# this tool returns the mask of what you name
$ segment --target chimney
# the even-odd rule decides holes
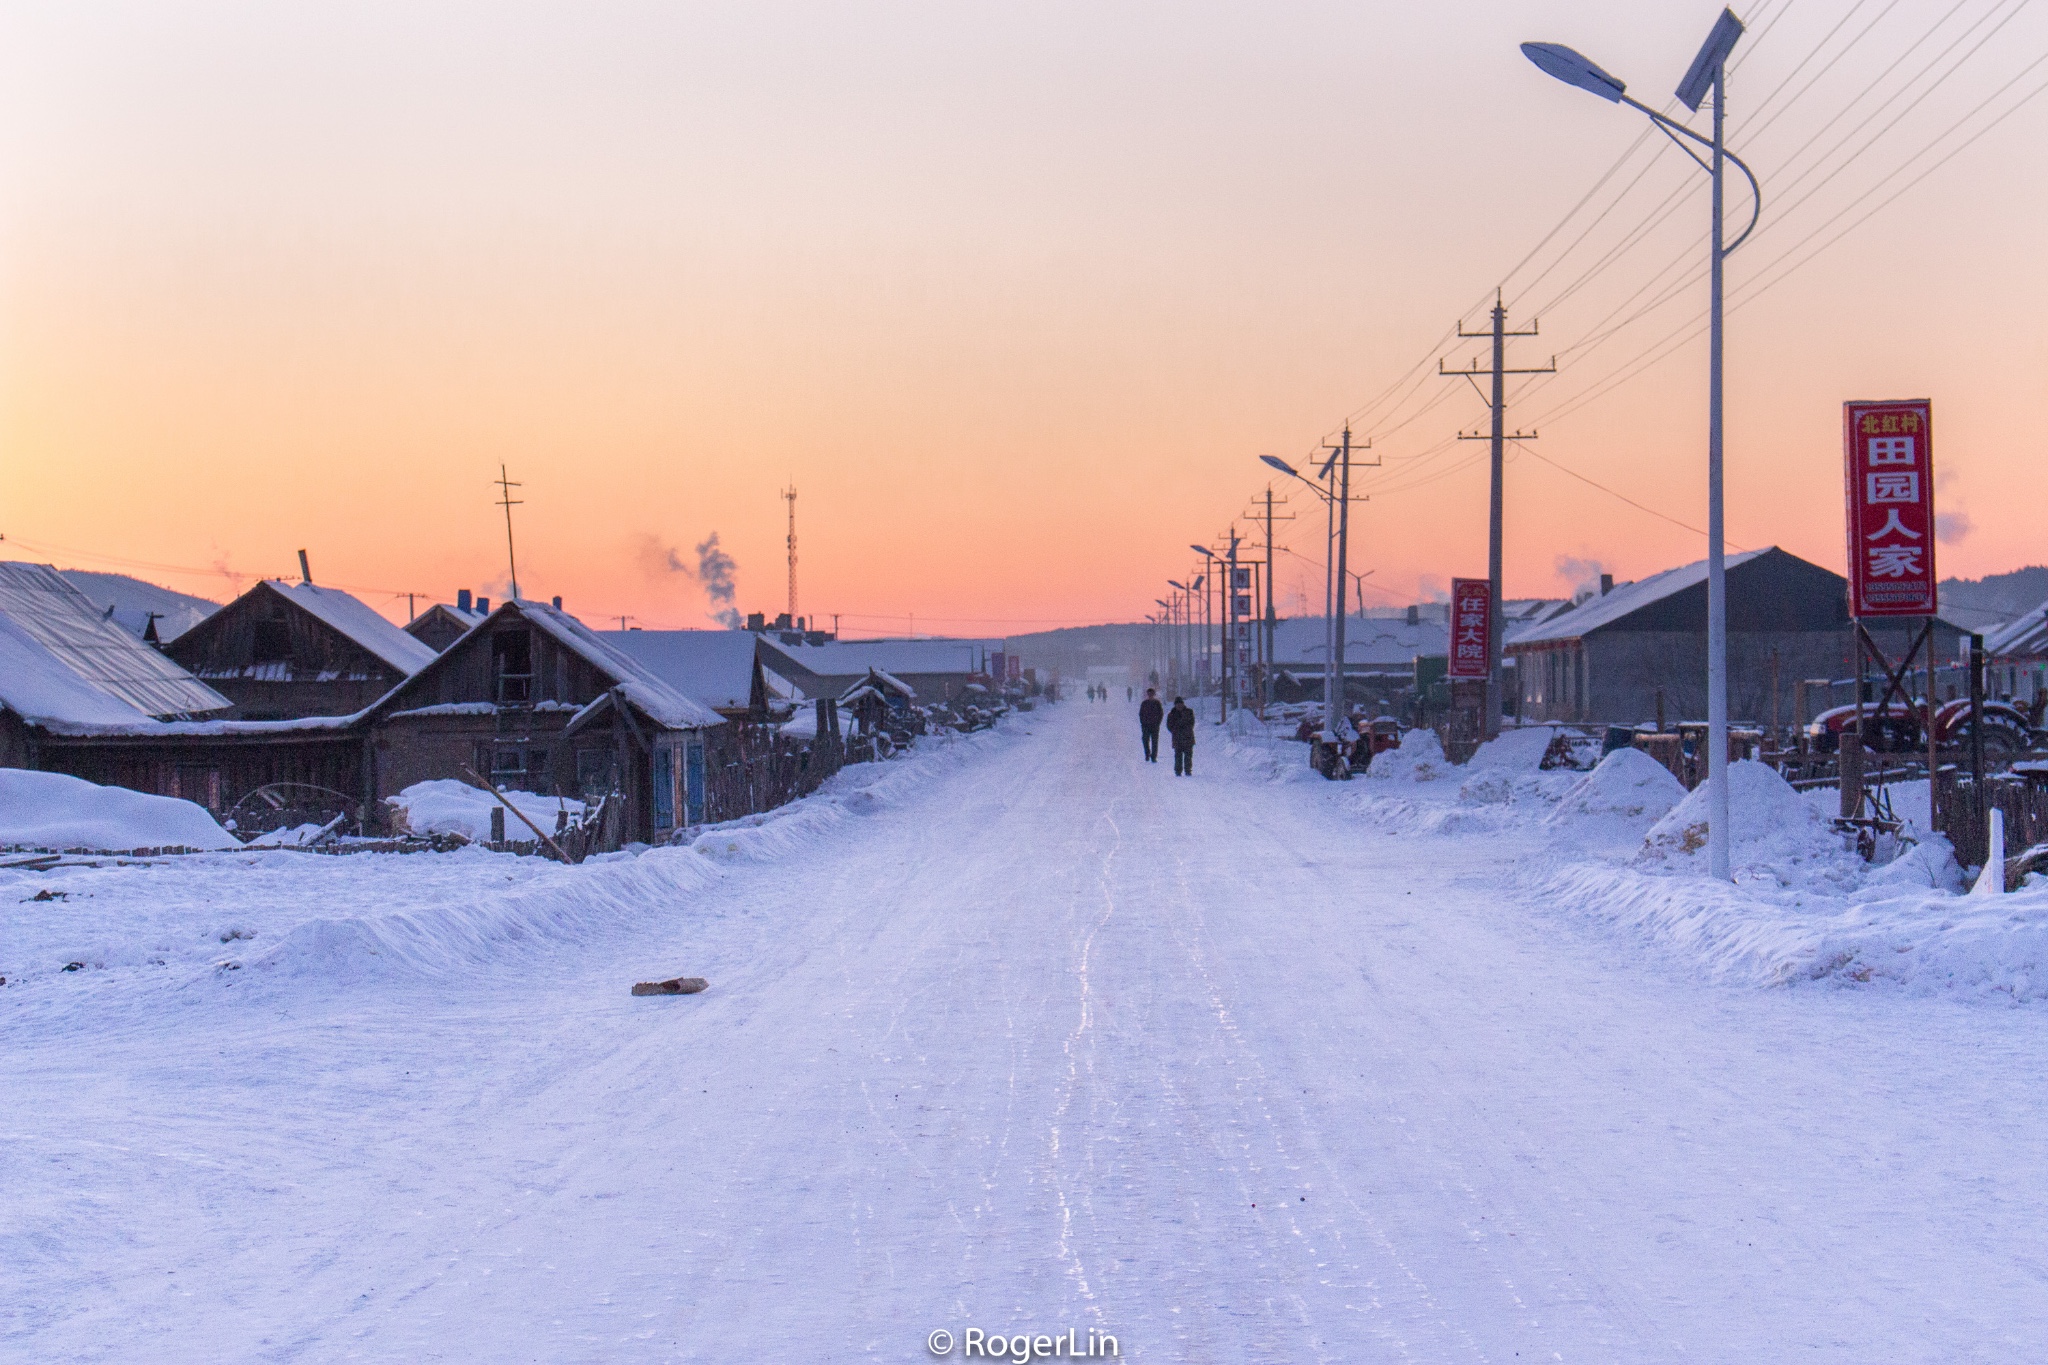
[[[1599,578],[1599,594],[1604,597],[1612,591],[1614,584],[1613,574],[1609,573],[1602,573]]]
[[[302,582],[307,585],[311,585],[311,580],[308,556],[306,550],[302,548],[297,552],[302,576]]]
[[[476,612],[480,615],[488,615],[490,607],[488,598],[482,597],[476,598]]]
[[[457,610],[466,614],[472,610],[472,594],[470,589],[464,588],[458,590],[457,599]]]
[[[552,599],[551,605],[555,610],[560,611],[563,605],[563,598],[559,595],[555,595]]]
[[[1413,626],[1420,624],[1421,614],[1419,605],[1411,604],[1406,609],[1406,624]]]

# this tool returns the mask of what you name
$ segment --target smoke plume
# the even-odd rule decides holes
[[[712,607],[711,618],[728,629],[738,629],[741,625],[741,618],[734,605],[736,594],[736,562],[719,544],[718,534],[713,530],[705,541],[696,546],[698,562],[695,572]]]

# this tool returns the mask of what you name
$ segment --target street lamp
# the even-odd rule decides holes
[[[1332,585],[1337,556],[1332,552],[1337,538],[1336,515],[1337,495],[1326,491],[1316,482],[1307,478],[1278,456],[1267,454],[1259,457],[1262,462],[1301,483],[1326,504],[1325,625],[1325,652],[1323,726],[1323,739],[1331,744],[1336,741],[1335,719],[1339,677],[1337,607]]]
[[[1709,872],[1720,881],[1730,878],[1727,634],[1723,500],[1723,280],[1725,259],[1752,234],[1760,216],[1761,196],[1756,176],[1724,146],[1726,60],[1744,28],[1731,10],[1724,9],[1675,94],[1693,112],[1712,94],[1712,137],[1704,136],[1628,96],[1623,82],[1568,46],[1548,43],[1524,43],[1521,50],[1538,68],[1564,82],[1642,112],[1711,176],[1710,321],[1708,490],[1708,654]],[[1752,221],[1732,243],[1724,243],[1724,162],[1733,162],[1749,182],[1753,203]],[[1709,162],[1679,139],[1686,138],[1711,151]]]
[[[1158,680],[1170,688],[1173,670],[1171,662],[1171,604],[1163,599],[1155,599],[1155,603],[1163,609],[1163,615],[1153,619],[1164,628],[1155,642],[1160,644],[1160,661],[1164,675]]]

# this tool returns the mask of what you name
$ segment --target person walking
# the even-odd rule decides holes
[[[1173,706],[1166,716],[1165,725],[1171,737],[1175,775],[1192,775],[1192,768],[1196,723],[1194,712],[1185,704],[1184,698],[1177,696]]]
[[[1156,694],[1156,689],[1147,688],[1144,701],[1140,704],[1138,716],[1141,732],[1141,740],[1145,761],[1156,762],[1159,744],[1159,732],[1164,715],[1164,709]]]

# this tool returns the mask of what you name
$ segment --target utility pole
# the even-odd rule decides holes
[[[1263,624],[1260,632],[1262,663],[1264,667],[1259,703],[1262,716],[1271,699],[1271,679],[1277,648],[1276,638],[1277,620],[1275,602],[1275,560],[1274,525],[1276,521],[1290,521],[1296,519],[1291,512],[1283,516],[1276,516],[1275,505],[1286,505],[1286,498],[1276,499],[1269,483],[1263,495],[1263,511],[1256,501],[1250,515],[1255,521],[1263,519],[1265,535],[1264,551]]]
[[[1328,479],[1335,469],[1339,477],[1333,489],[1333,505],[1336,516],[1336,550],[1333,566],[1335,578],[1331,609],[1331,675],[1326,675],[1325,708],[1325,732],[1332,739],[1339,739],[1335,726],[1337,716],[1344,714],[1345,662],[1345,632],[1344,581],[1347,570],[1349,509],[1351,498],[1349,487],[1354,449],[1351,430],[1346,422],[1340,445],[1323,447],[1333,452],[1321,475]],[[1376,460],[1363,467],[1378,467],[1380,462]],[[1331,690],[1329,676],[1334,676],[1335,691]],[[1371,449],[1369,443],[1357,449]]]
[[[523,500],[514,500],[509,497],[510,490],[524,486],[520,482],[509,481],[506,466],[501,463],[501,478],[497,482],[501,488],[500,505],[504,507],[506,519],[511,596],[512,600],[517,601],[520,595],[517,581],[511,510],[512,506],[523,505]]]
[[[1491,338],[1491,365],[1489,371],[1479,371],[1474,360],[1465,371],[1446,370],[1439,361],[1440,374],[1465,377],[1478,389],[1478,374],[1491,375],[1490,394],[1480,391],[1490,410],[1489,433],[1458,433],[1458,440],[1484,439],[1490,441],[1489,574],[1492,601],[1485,724],[1485,735],[1495,738],[1502,728],[1503,711],[1502,650],[1505,615],[1502,588],[1504,445],[1509,440],[1535,440],[1537,432],[1507,434],[1505,427],[1505,383],[1507,376],[1555,373],[1555,359],[1547,367],[1511,369],[1505,365],[1505,343],[1508,338],[1539,335],[1536,324],[1526,331],[1507,331],[1505,310],[1499,290],[1491,314],[1491,326],[1488,332],[1467,332],[1460,323],[1457,334],[1461,338]]]
[[[788,604],[787,609],[792,630],[796,628],[798,608],[797,567],[797,544],[795,511],[797,490],[792,480],[791,486],[782,491],[781,495],[788,503],[787,557],[788,563]]]

